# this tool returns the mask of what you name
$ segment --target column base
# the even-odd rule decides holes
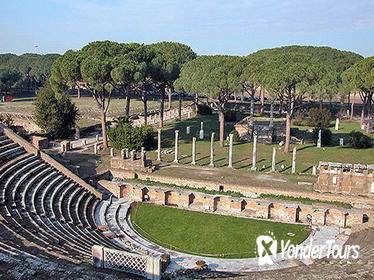
[[[179,160],[175,160],[172,162],[176,163],[179,163]]]
[[[257,167],[256,166],[252,166],[251,169],[253,171],[257,171]]]
[[[215,167],[214,163],[210,163],[209,166],[210,167]]]
[[[196,162],[191,162],[191,165],[196,165]]]

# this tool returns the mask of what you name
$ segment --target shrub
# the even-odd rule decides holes
[[[295,114],[295,116],[293,118],[293,125],[298,126],[304,126],[305,124],[305,117],[303,113],[299,111],[298,110]]]
[[[372,147],[372,142],[371,138],[363,134],[362,132],[356,131],[355,132],[354,130],[350,132],[348,141],[351,147],[358,149],[363,148],[368,148]]]
[[[112,146],[117,149],[124,149],[126,148],[130,150],[140,150],[141,147],[148,149],[154,146],[154,138],[152,126],[133,127],[130,121],[125,119],[121,119],[116,127],[112,128],[108,131],[108,137]]]
[[[232,134],[233,134],[233,141],[236,142],[240,142],[241,139],[240,138],[238,131],[234,130],[233,130],[229,133]]]
[[[34,112],[34,116],[36,124],[46,133],[48,133],[51,137],[56,138],[64,138],[70,135],[78,117],[78,110],[68,94],[55,94],[49,84],[39,89],[38,93],[34,102],[35,107]]]
[[[237,120],[236,112],[234,111],[226,111],[224,114],[225,118],[225,122],[236,122]]]
[[[317,108],[311,108],[309,111],[307,120],[308,126],[319,128],[328,128],[330,124],[331,120],[331,112],[326,108],[321,109]]]
[[[332,136],[332,132],[328,129],[324,128],[319,128],[317,127],[313,129],[313,139],[314,143],[317,143],[318,139],[319,131],[321,129],[321,144],[324,145],[329,145],[331,144]]]
[[[197,113],[201,115],[212,115],[212,111],[211,107],[207,106],[209,105],[203,104],[198,104],[197,107]]]

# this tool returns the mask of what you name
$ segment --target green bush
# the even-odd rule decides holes
[[[355,132],[354,130],[350,132],[348,141],[351,147],[358,149],[363,148],[368,148],[372,147],[372,142],[371,138],[363,134],[362,132],[356,131]]]
[[[319,131],[321,129],[321,143],[323,146],[332,144],[331,143],[332,137],[332,132],[328,129],[324,128],[319,128],[317,127],[313,129],[313,139],[314,143],[317,143],[318,139]]]
[[[233,130],[229,133],[232,134],[233,134],[233,141],[236,142],[240,142],[241,139],[240,138],[238,131],[234,130]]]
[[[294,116],[293,119],[293,125],[298,126],[304,126],[306,125],[305,118],[304,114],[299,111],[297,111]]]
[[[308,126],[319,128],[328,128],[330,124],[331,120],[331,111],[326,108],[321,109],[317,108],[311,108],[308,113],[308,117],[307,122]]]
[[[212,111],[211,107],[207,106],[209,105],[203,104],[198,104],[197,107],[197,113],[201,115],[212,115]]]
[[[46,133],[48,133],[51,137],[56,138],[64,138],[68,136],[72,133],[72,130],[75,126],[76,121],[78,117],[78,110],[68,94],[55,94],[52,89],[48,82],[47,85],[39,89],[36,98],[34,102],[35,107],[34,112],[34,116],[36,124]]]
[[[124,149],[126,148],[130,150],[139,150],[143,147],[149,149],[154,146],[154,138],[152,126],[133,127],[130,121],[126,120],[127,119],[123,119],[119,121],[116,127],[112,128],[108,131],[108,137],[112,146],[117,149]]]

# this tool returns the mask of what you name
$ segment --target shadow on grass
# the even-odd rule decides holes
[[[309,146],[305,146],[299,149],[297,149],[297,151],[301,151],[306,149],[314,147],[314,145],[307,145]]]
[[[291,169],[291,166],[289,166],[285,167],[285,168],[280,170],[279,173],[283,173],[288,170]]]
[[[306,173],[307,171],[311,170],[313,166],[309,166],[309,167],[303,170],[302,173]]]

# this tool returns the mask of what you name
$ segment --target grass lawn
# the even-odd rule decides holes
[[[215,153],[215,163],[216,167],[226,167],[228,164],[228,146],[220,147],[218,139],[219,132],[219,128],[217,115],[201,116],[166,124],[162,132],[162,150],[174,150],[174,130],[179,129],[179,157],[181,165],[191,163],[192,137],[197,137],[197,165],[208,166],[210,155],[210,133],[216,132]],[[369,164],[374,162],[374,147],[369,149],[352,149],[347,145],[339,146],[339,138],[343,138],[346,144],[351,130],[359,130],[359,123],[352,121],[341,121],[340,130],[335,132],[333,121],[330,128],[333,134],[332,139],[332,145],[320,148],[311,142],[311,134],[309,131],[310,127],[293,127],[299,129],[295,132],[299,137],[306,139],[305,144],[301,145],[297,145],[297,158],[296,171],[299,173],[312,173],[312,165],[318,165],[318,161],[326,161]],[[257,149],[257,163],[258,171],[271,171],[272,148],[277,147],[277,161],[276,168],[278,172],[286,174],[291,174],[292,150],[295,145],[291,145],[290,153],[284,153],[283,148],[276,144],[267,144],[259,143]],[[246,142],[234,143],[233,166],[237,170],[249,171],[252,163],[252,150],[253,144]],[[205,137],[203,141],[198,138],[201,120],[204,122],[204,127]],[[171,163],[174,159],[173,153],[168,155],[162,154],[163,162]],[[225,137],[234,129],[233,124],[229,124],[225,126]],[[156,159],[156,151],[149,152],[147,156],[154,160]],[[191,126],[191,134],[187,136],[186,131],[187,126]],[[285,167],[282,171],[281,167],[282,163]]]
[[[162,246],[179,251],[197,255],[208,255],[221,258],[241,258],[256,257],[256,239],[258,235],[267,234],[268,231],[273,232],[276,239],[280,242],[281,239],[285,240],[290,240],[292,244],[298,244],[304,241],[309,235],[308,226],[302,225],[265,221],[197,212],[147,204],[138,204],[133,211],[131,216],[131,220],[136,230],[146,238]],[[291,237],[287,234],[292,233],[296,235]]]

